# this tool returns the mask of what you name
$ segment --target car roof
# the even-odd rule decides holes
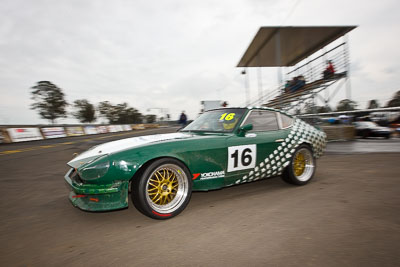
[[[255,106],[249,106],[247,107],[224,107],[212,109],[205,111],[206,112],[215,110],[232,109],[239,109],[256,110],[265,110],[277,112],[281,113],[290,117],[294,117],[294,116],[287,113],[281,110],[267,107]]]

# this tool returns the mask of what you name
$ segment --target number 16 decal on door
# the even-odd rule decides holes
[[[236,146],[228,147],[228,168],[227,172],[231,172],[241,170],[250,169],[255,167],[256,159],[256,145],[254,144],[252,145],[248,145]]]

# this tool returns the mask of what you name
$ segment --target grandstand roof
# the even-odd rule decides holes
[[[261,27],[257,33],[236,67],[273,67],[292,66],[349,32],[358,26],[297,26],[295,27]]]

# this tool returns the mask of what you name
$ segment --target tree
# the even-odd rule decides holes
[[[156,115],[151,114],[149,115],[145,115],[146,124],[147,123],[154,123],[156,120]]]
[[[396,107],[400,106],[400,91],[397,91],[391,100],[388,102],[387,107]]]
[[[344,99],[340,101],[337,106],[337,111],[348,111],[355,110],[357,103],[356,102],[349,99]]]
[[[96,120],[95,111],[95,107],[85,99],[80,99],[82,100],[78,100],[74,101],[74,109],[76,109],[76,112],[72,113],[74,117],[78,119],[80,122],[85,123],[89,123]]]
[[[332,110],[329,105],[324,105],[326,106],[316,106],[315,109],[317,113],[327,113],[332,111]]]
[[[368,109],[372,109],[379,108],[379,104],[377,100],[375,99],[371,100],[370,100],[368,105]]]
[[[118,114],[118,118],[116,123],[124,124],[137,123],[141,123],[142,121],[142,115],[137,109],[130,107],[129,107],[127,103],[123,103],[115,106],[116,112]]]
[[[110,124],[120,124],[141,123],[142,121],[142,115],[137,109],[130,107],[129,107],[127,103],[125,103],[114,105],[108,101],[104,101],[99,103],[98,107],[100,114],[104,117],[108,119]]]
[[[31,92],[32,97],[31,98],[36,102],[31,105],[31,109],[37,110],[41,118],[45,119],[50,120],[53,125],[56,119],[62,117],[66,117],[66,108],[68,105],[67,101],[64,98],[64,94],[61,89],[52,83],[48,81],[38,81],[36,86],[31,87],[32,91]]]
[[[305,110],[305,114],[320,113],[325,113],[333,111],[327,103],[325,106],[318,106],[313,104],[313,102],[307,102],[304,107]]]
[[[116,122],[118,118],[118,114],[117,114],[114,106],[108,101],[104,101],[99,103],[98,108],[99,112],[101,116],[107,118],[110,124],[112,124]]]

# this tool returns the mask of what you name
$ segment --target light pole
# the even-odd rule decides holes
[[[248,106],[250,101],[249,83],[248,76],[246,70],[246,68],[244,68],[241,73],[243,76],[244,74],[244,84],[245,88],[246,102],[246,106]]]

